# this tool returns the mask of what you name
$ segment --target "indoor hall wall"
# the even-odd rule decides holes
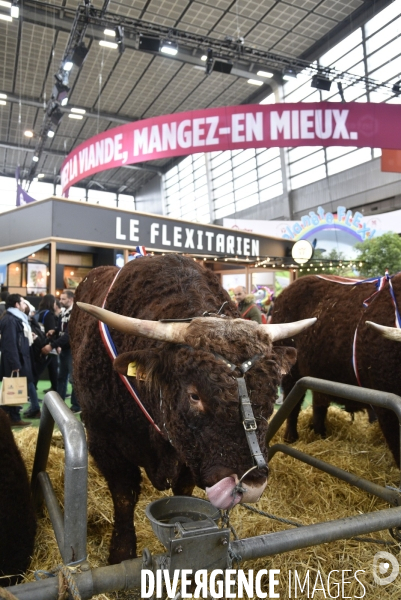
[[[401,209],[401,175],[396,173],[389,173],[381,172],[380,163],[381,159],[377,158],[314,183],[291,192],[291,202],[293,214],[293,219],[298,219],[304,214],[320,205],[327,210],[334,211],[339,204],[349,209],[353,209],[399,196],[391,210]],[[378,213],[382,212],[379,205]]]
[[[162,183],[160,175],[155,174],[155,177],[153,178],[143,186],[135,196],[135,200],[136,210],[140,212],[163,215]]]
[[[397,173],[385,173],[380,171],[380,157],[352,168],[298,189],[294,190],[289,193],[292,212],[292,219],[296,220],[321,205],[326,210],[334,211],[339,204],[349,209],[360,209],[366,205],[368,214],[372,214],[367,205],[378,205],[377,213],[389,210],[401,209],[401,175]],[[227,215],[227,218],[273,220],[284,220],[284,196],[280,196],[273,199],[231,215]],[[215,224],[222,224],[223,220],[217,220]],[[380,201],[384,201],[381,210]]]

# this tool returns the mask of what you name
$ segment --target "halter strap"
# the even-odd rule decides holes
[[[236,378],[242,420],[248,445],[254,462],[258,469],[262,469],[267,467],[263,454],[260,449],[259,443],[256,435],[257,425],[253,412],[252,405],[248,393],[244,376]],[[239,369],[243,375],[263,356],[261,355],[254,355],[252,358],[245,361],[240,365],[236,365],[232,363],[219,354],[214,353],[215,357],[224,362],[228,367],[232,371]]]

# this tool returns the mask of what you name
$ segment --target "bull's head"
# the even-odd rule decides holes
[[[257,438],[263,454],[265,449],[264,437],[268,419],[271,415],[279,383],[283,374],[289,371],[296,358],[296,351],[292,348],[273,347],[273,341],[292,337],[314,323],[316,319],[307,319],[295,323],[260,325],[252,321],[218,317],[198,317],[188,323],[151,321],[126,317],[92,305],[77,302],[78,306],[109,326],[127,335],[151,339],[168,343],[162,347],[158,345],[141,350],[137,349],[120,355],[114,362],[114,368],[126,376],[129,363],[135,362],[137,369],[137,386],[142,396],[160,397],[160,401],[152,404],[153,418],[161,426],[177,453],[180,461],[188,466],[197,485],[206,489],[210,501],[219,508],[227,508],[239,502],[256,502],[267,484],[267,467],[254,469],[240,414],[237,376],[243,375],[237,368],[252,357],[256,359],[245,376],[248,391],[257,424]]]

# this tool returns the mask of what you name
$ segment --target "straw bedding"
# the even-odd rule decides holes
[[[386,503],[283,454],[277,454],[271,461],[269,482],[261,500],[256,506],[264,511],[305,524],[320,522],[368,512],[389,507]],[[352,576],[358,568],[366,571],[358,576],[366,589],[365,599],[372,600],[384,596],[389,600],[399,600],[401,596],[401,575],[391,584],[381,587],[374,583],[372,572],[373,556],[380,550],[386,550],[399,557],[398,544],[389,548],[381,545],[354,541],[339,541],[242,564],[241,569],[280,569],[278,590],[281,598],[289,598],[288,572],[296,570],[302,582],[309,568],[312,581],[310,595],[298,591],[298,598],[312,597],[318,600],[329,596],[327,589],[327,574],[333,570],[350,569],[351,573],[346,574],[351,582],[338,597],[362,597],[363,589]],[[300,415],[300,438],[295,447],[382,485],[399,486],[399,473],[385,444],[377,424],[370,425],[365,414],[357,414],[353,423],[350,415],[336,407],[330,407],[328,415],[328,439],[319,439],[310,429],[311,409],[303,410]],[[112,504],[106,483],[90,458],[89,469],[88,525],[88,559],[92,567],[106,565],[113,515]],[[26,580],[32,580],[36,569],[50,570],[61,561],[50,522],[46,513],[39,520],[35,551]],[[168,493],[157,492],[144,475],[142,492],[136,512],[136,524],[139,554],[145,546],[153,553],[165,551],[153,534],[144,512],[145,506],[151,501]],[[231,512],[231,522],[241,538],[287,529],[289,527],[248,511],[243,507],[238,506]],[[60,434],[55,433],[49,460],[48,471],[58,496],[63,501],[63,452]],[[29,472],[32,468],[37,433],[37,429],[28,428],[15,434]],[[140,598],[138,591],[97,595],[98,600]],[[312,590],[318,570],[326,587],[326,591],[318,590],[312,595]],[[388,531],[372,534],[375,539],[392,540]],[[195,489],[195,495],[204,497],[203,490]],[[273,442],[282,441],[281,430]],[[338,592],[334,587],[329,590],[334,598]]]

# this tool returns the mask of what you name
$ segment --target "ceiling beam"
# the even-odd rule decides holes
[[[325,35],[321,38],[300,56],[301,59],[312,62],[344,39],[354,31],[365,24],[369,20],[382,10],[392,3],[395,0],[364,0],[363,4],[355,10]]]
[[[110,122],[114,122],[120,124],[127,124],[137,120],[137,117],[127,118],[129,117],[121,117],[112,113],[102,112],[92,112],[84,107],[80,106],[79,108],[84,108],[86,111],[83,118],[89,118],[96,119],[100,118]],[[46,106],[42,101],[27,97],[21,96],[22,97],[7,93],[7,101],[14,103],[33,107],[45,110]],[[70,108],[60,107],[61,112],[68,114],[71,112]]]
[[[178,54],[167,58],[194,65],[205,70],[205,64],[201,59],[208,48],[212,49],[214,58],[226,60],[232,63],[231,74],[236,77],[258,79],[263,83],[270,81],[255,75],[258,70],[267,70],[272,72],[279,83],[284,69],[290,67],[299,72],[308,69],[312,74],[319,71],[312,63],[318,55],[329,50],[343,34],[345,28],[349,34],[377,12],[389,4],[392,0],[365,0],[362,6],[353,12],[330,32],[299,57],[292,57],[245,45],[242,39],[237,40],[227,37],[220,39],[148,22],[114,13],[104,13],[100,10],[92,7],[88,13],[85,6],[79,6],[75,12],[63,7],[25,0],[23,18],[28,22],[53,27],[70,33],[74,23],[85,23],[85,36],[94,40],[104,40],[104,27],[112,28],[119,25],[124,26],[124,48],[138,51],[139,35],[150,36],[156,39],[168,39],[178,43]],[[347,80],[351,84],[359,82],[359,77],[347,72],[337,72],[335,68],[326,68],[327,74],[333,79]],[[367,79],[374,89],[378,87],[390,89],[388,84]],[[148,54],[163,56],[157,51],[153,52],[147,51]]]
[[[25,0],[22,17],[24,21],[33,24],[53,28],[70,34],[75,18],[76,12],[66,8],[42,3]],[[85,33],[85,37],[97,41],[104,40],[104,29],[109,18],[112,20],[110,28],[120,20],[124,26],[124,44],[126,49],[138,51],[138,42],[136,33],[130,30],[124,21],[126,17],[115,14],[106,13],[103,17],[97,19],[100,24],[91,20],[90,26]],[[244,57],[237,59],[233,54],[231,61],[233,65],[231,75],[248,79],[255,78],[256,71],[262,68],[261,62],[254,62]],[[204,49],[180,45],[177,56],[168,56],[169,59],[190,64],[197,66],[205,70],[205,64],[200,57],[205,53]],[[157,52],[145,52],[153,55],[164,56]],[[216,58],[220,57],[217,51]],[[136,20],[127,19],[128,22]],[[52,16],[49,18],[49,10]],[[220,42],[224,46],[224,40]],[[215,40],[219,45],[220,41]]]
[[[162,175],[162,169],[151,165],[146,165],[142,164],[128,165],[122,165],[116,168],[120,168],[132,170],[147,171],[155,174]],[[35,147],[25,146],[20,145],[8,142],[4,142],[0,141],[0,148],[25,152],[35,153]],[[44,154],[51,156],[59,157],[63,159],[66,157],[66,153],[62,151],[53,149],[48,149],[44,148],[42,152]]]

